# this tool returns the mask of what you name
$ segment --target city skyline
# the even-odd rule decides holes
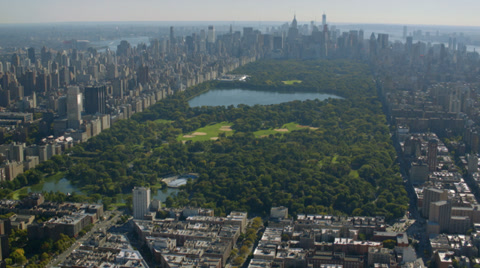
[[[170,1],[164,2],[148,0],[136,1],[133,6],[131,1],[123,0],[114,1],[110,0],[99,1],[87,0],[82,1],[80,5],[72,5],[72,1],[49,0],[43,1],[21,0],[9,3],[9,7],[0,11],[0,24],[31,23],[86,22],[173,21],[288,21],[295,13],[299,21],[314,21],[321,23],[323,13],[327,13],[327,21],[337,23],[368,23],[441,25],[464,26],[480,26],[480,22],[476,17],[475,11],[480,7],[480,2],[474,2],[467,0],[458,0],[453,6],[451,1],[446,0],[432,1],[434,0],[418,1],[408,0],[401,2],[389,2],[387,6],[384,1],[376,0],[369,1],[367,5],[360,1],[346,0],[323,2],[308,0],[293,1],[280,0],[274,1],[270,0],[256,1],[251,0],[239,1],[228,0],[224,1],[216,0],[205,2],[189,0]]]

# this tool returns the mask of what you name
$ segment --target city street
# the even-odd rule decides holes
[[[82,237],[75,242],[71,247],[58,256],[51,260],[47,267],[56,267],[64,261],[72,252],[80,247],[84,242],[89,240],[92,234],[99,230],[108,230],[111,226],[115,225],[121,215],[123,215],[123,212],[116,210],[111,212],[105,212],[107,220],[97,222],[91,230]],[[117,214],[113,218],[109,219],[107,218],[113,213]]]

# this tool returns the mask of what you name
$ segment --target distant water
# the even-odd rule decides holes
[[[285,92],[261,91],[241,89],[237,88],[238,89],[214,89],[198,96],[189,101],[190,107],[213,106],[227,106],[232,105],[236,106],[242,104],[252,106],[257,104],[262,105],[278,104],[297,100],[301,101],[318,99],[323,100],[330,98],[342,98],[335,95],[310,92]]]
[[[116,51],[118,46],[121,42],[123,40],[128,41],[126,42],[130,43],[131,47],[138,46],[138,44],[144,43],[148,45],[149,45],[149,39],[151,38],[144,36],[140,36],[142,37],[129,37],[112,40],[96,41],[91,42],[90,45],[91,47],[96,48],[100,52],[104,52],[107,46],[111,51]]]
[[[478,36],[480,33],[480,27],[472,26],[456,26],[434,25],[407,25],[407,35],[411,36],[413,31],[422,30],[424,35],[429,32],[432,40],[424,36],[421,40],[414,38],[412,42],[416,43],[420,41],[424,43],[438,44],[443,43],[448,47],[448,37],[444,36],[455,34],[459,39],[460,33],[464,33],[467,36]],[[364,32],[364,38],[369,39],[371,34],[374,33],[376,37],[378,33],[384,33],[389,35],[389,41],[394,42],[399,41],[405,44],[406,40],[403,36],[403,29],[404,25],[396,24],[337,24],[336,28],[342,31],[358,30],[362,29]],[[470,44],[466,46],[468,52],[474,52],[472,51],[480,52],[480,47],[477,40],[477,44]],[[442,42],[439,42],[436,36],[437,30],[441,38],[446,39]],[[462,43],[458,38],[457,43]],[[438,41],[433,41],[436,37]]]
[[[61,192],[65,194],[77,193],[81,193],[81,192],[77,187],[73,186],[69,180],[65,178],[62,178],[57,180],[55,179],[51,179],[47,180],[42,183],[28,187],[27,191],[30,192],[40,193],[45,192]]]
[[[161,201],[164,202],[168,196],[175,196],[179,191],[179,189],[168,188],[164,190],[159,190],[155,193],[157,194],[152,194],[152,199],[156,199]]]

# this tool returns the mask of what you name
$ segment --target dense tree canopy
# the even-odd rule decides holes
[[[303,90],[331,93],[344,97],[340,99],[297,101],[275,105],[257,106],[202,107],[190,108],[186,100],[213,87],[238,87],[240,83],[210,82],[171,96],[129,120],[120,121],[104,132],[72,150],[71,158],[74,162],[68,170],[68,177],[89,192],[111,196],[117,193],[130,193],[133,186],[158,184],[158,178],[170,174],[194,172],[199,174],[199,178],[188,182],[183,191],[176,197],[168,199],[168,205],[192,205],[214,208],[217,214],[223,214],[235,210],[245,210],[258,215],[266,215],[272,206],[287,206],[292,214],[305,213],[319,213],[365,215],[384,215],[388,218],[400,217],[407,207],[408,201],[395,160],[396,156],[372,78],[367,67],[359,63],[344,61],[261,61],[241,67],[237,72],[251,75],[251,79],[240,85],[244,88],[293,91]],[[232,122],[233,136],[220,136],[217,141],[189,142],[183,143],[177,140],[178,135],[187,133],[208,125],[224,121]],[[310,128],[256,138],[252,132],[263,129],[278,128],[291,121]],[[54,164],[42,167],[49,170],[62,167],[62,163],[57,158]],[[285,85],[283,80],[302,80],[301,84]],[[154,122],[158,119],[166,119],[171,123]]]

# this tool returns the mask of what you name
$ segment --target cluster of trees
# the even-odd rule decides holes
[[[238,266],[242,265],[248,257],[249,253],[251,253],[254,243],[260,239],[261,235],[258,230],[263,227],[263,223],[261,217],[255,217],[247,228],[246,233],[242,233],[238,240],[239,250],[236,247],[232,252],[230,257],[232,260],[232,264]]]
[[[9,256],[5,260],[7,266],[15,265],[23,265],[27,264],[26,267],[30,268],[45,267],[54,255],[63,252],[75,242],[75,239],[60,233],[60,239],[53,241],[52,239],[29,241],[28,239],[27,230],[23,230],[13,229],[9,237],[9,244],[11,252]]]
[[[10,194],[13,190],[18,189],[25,186],[32,185],[39,183],[43,178],[43,174],[40,170],[36,169],[32,169],[18,175],[14,180],[10,181],[4,181],[0,183],[0,197],[3,198]]]
[[[255,138],[252,132],[236,132],[233,136],[221,138],[215,142],[193,143],[171,145],[157,148],[148,158],[136,160],[135,166],[145,162],[145,167],[150,167],[155,162],[166,163],[177,170],[185,172],[197,172],[201,175],[197,180],[187,184],[186,189],[191,195],[190,201],[192,205],[209,206],[223,212],[239,209],[260,214],[268,213],[271,206],[280,205],[287,206],[293,214],[300,213],[342,213],[360,215],[384,215],[390,218],[401,216],[408,202],[395,162],[395,154],[390,143],[388,132],[382,117],[375,118],[365,109],[354,109],[349,101],[334,100],[329,102],[309,101],[302,104],[294,102],[278,105],[285,108],[278,118],[287,118],[291,110],[297,110],[299,114],[312,116],[317,119],[311,125],[320,128],[316,130],[307,129],[290,133],[273,135],[260,139]],[[245,117],[249,118],[249,111],[255,113],[266,108],[254,106],[244,110]],[[297,122],[305,124],[300,115]],[[177,198],[181,203],[185,200]],[[269,120],[261,118],[257,120]]]
[[[227,84],[216,82],[209,82],[166,98],[146,111],[135,115],[132,120],[121,121],[87,142],[75,147],[63,161],[56,159],[38,170],[52,172],[65,168],[67,178],[87,192],[102,194],[102,200],[110,200],[117,193],[131,193],[132,187],[158,184],[158,178],[170,174],[193,172],[200,174],[198,179],[190,180],[181,192],[174,198],[169,198],[166,203],[170,206],[192,205],[214,208],[217,214],[226,214],[233,210],[242,210],[259,215],[268,215],[271,206],[286,206],[293,215],[300,213],[318,213],[364,215],[385,215],[388,219],[401,216],[407,208],[408,200],[395,160],[396,156],[372,78],[366,65],[347,61],[261,61],[241,67],[237,72],[251,75],[250,80],[240,85],[245,88],[253,88],[267,90],[305,90],[332,93],[343,97],[343,99],[296,101],[275,105],[198,107],[192,109],[188,104],[188,99],[213,87],[238,87],[236,83]],[[175,138],[180,134],[190,132],[206,125],[225,121],[231,122],[234,135],[227,137],[221,136],[215,141],[181,143]],[[256,139],[252,132],[262,129],[278,128],[289,121],[313,127]],[[302,84],[286,85],[280,81],[302,79]],[[154,122],[158,119],[170,120],[172,123]]]
[[[250,74],[251,76],[246,84],[242,82],[235,83],[235,86],[245,88],[279,91],[310,91],[315,92],[330,93],[344,97],[348,97],[352,94],[352,90],[356,90],[355,94],[369,94],[367,85],[371,82],[366,80],[363,77],[370,76],[369,69],[365,68],[363,63],[359,63],[346,60],[324,61],[313,60],[307,61],[287,60],[289,61],[267,60],[265,61],[259,61],[240,67],[234,71],[238,74]],[[289,80],[301,80],[301,83],[287,84],[282,82]],[[356,84],[357,88],[351,88],[352,83]],[[222,84],[229,88],[229,84],[222,83]]]
[[[63,234],[60,234],[60,239],[54,241],[50,239],[42,241],[29,241],[29,247],[28,251],[33,255],[28,261],[29,264],[25,267],[30,268],[36,268],[45,267],[50,261],[53,256],[60,254],[71,246],[75,243],[75,239]],[[30,245],[32,243],[40,247],[34,247]]]
[[[105,132],[74,149],[74,155],[77,159],[75,164],[69,168],[66,177],[87,192],[95,193],[99,193],[103,195],[112,196],[119,193],[130,193],[133,186],[156,184],[158,177],[171,173],[168,166],[164,164],[153,165],[149,168],[154,172],[142,172],[141,168],[133,169],[132,162],[139,158],[144,158],[150,154],[153,149],[161,147],[167,143],[176,143],[176,136],[181,133],[181,130],[175,129],[169,124],[158,124],[151,122],[139,123],[133,120],[122,120],[112,126],[110,130]]]
[[[335,93],[345,99],[297,101],[275,105],[258,106],[201,107],[189,108],[187,99],[219,84],[215,82],[203,84],[184,93],[176,94],[157,104],[146,112],[138,114],[131,120],[121,122],[77,149],[76,156],[82,156],[82,160],[69,169],[68,177],[92,192],[110,195],[121,192],[129,192],[133,186],[155,184],[159,176],[175,173],[194,172],[201,174],[198,179],[187,183],[185,193],[167,201],[169,205],[194,205],[215,208],[218,214],[240,209],[264,216],[273,205],[283,205],[288,207],[292,213],[321,213],[367,215],[384,215],[388,218],[401,216],[407,207],[408,201],[398,170],[385,119],[368,68],[361,64],[342,61],[268,61],[253,63],[237,71],[253,75],[249,81],[242,86],[269,90],[281,87],[290,90],[312,90]],[[235,134],[229,137],[221,137],[216,141],[179,143],[175,139],[178,134],[189,132],[209,124],[224,121],[231,121]],[[317,128],[274,135],[259,140],[251,133],[260,129],[277,128],[290,121]],[[284,85],[281,80],[298,79],[304,81],[299,85]],[[155,119],[173,120],[172,123],[154,123]]]
[[[27,171],[18,175],[14,180],[10,181],[4,181],[0,182],[0,198],[6,198],[15,190],[19,189],[23,187],[37,184],[43,181],[45,176],[56,174],[60,171],[66,171],[73,163],[71,158],[67,155],[55,155],[49,160],[41,163],[34,169],[27,170]]]

